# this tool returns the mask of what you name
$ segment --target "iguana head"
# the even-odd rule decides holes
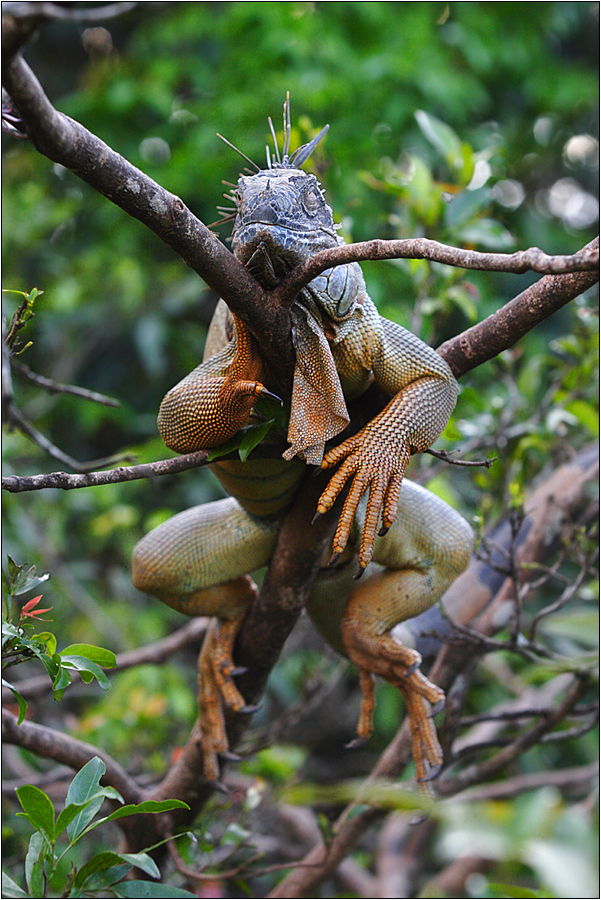
[[[233,253],[245,264],[264,287],[271,288],[292,268],[314,253],[341,243],[333,217],[317,178],[312,174],[304,172],[300,167],[309,157],[328,129],[327,124],[314,139],[289,155],[290,127],[290,106],[288,96],[284,105],[284,133],[282,153],[279,149],[271,118],[269,122],[275,146],[274,155],[267,147],[267,168],[262,169],[228,141],[222,139],[245,159],[254,171],[241,177],[227,198],[233,200],[235,207],[225,219],[235,219],[231,241]]]
[[[261,170],[254,175],[241,177],[235,190],[237,209],[232,236],[232,251],[241,261],[252,269],[257,269],[258,259],[251,262],[259,249],[271,259],[274,275],[278,281],[285,273],[310,255],[322,249],[335,246],[339,243],[332,212],[314,175],[306,173],[294,167],[277,166],[271,169]]]

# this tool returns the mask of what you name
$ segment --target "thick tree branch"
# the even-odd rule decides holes
[[[234,656],[238,664],[247,668],[247,672],[236,681],[247,703],[255,703],[263,692],[267,678],[280,653],[287,637],[294,626],[318,572],[335,527],[336,516],[328,517],[311,526],[317,500],[328,476],[322,475],[315,478],[308,476],[281,528],[275,552],[257,601],[253,604],[238,638]],[[192,811],[176,810],[172,815],[172,826],[184,827],[194,819],[214,788],[201,777],[203,764],[198,721],[178,760],[152,795],[152,799],[185,799]],[[230,744],[233,748],[249,724],[249,715],[240,714],[229,716],[228,733]],[[143,847],[147,838],[145,834],[131,849]]]
[[[15,31],[24,26],[6,15],[3,19],[3,46],[9,49],[4,51],[2,71],[3,85],[17,108],[31,141],[39,152],[67,168],[129,214],[150,228],[218,293],[260,338],[262,349],[277,380],[286,383],[292,371],[293,357],[288,310],[266,300],[265,293],[244,267],[221,242],[185,205],[179,198],[164,189],[81,125],[53,107],[34,74],[20,55],[10,56],[16,40]]]
[[[437,351],[448,362],[457,378],[512,346],[536,325],[598,282],[599,278],[598,265],[599,238],[597,237],[572,258],[589,258],[592,252],[597,252],[597,270],[569,274],[545,276],[486,319],[440,346]]]
[[[120,765],[108,755],[94,746],[52,729],[26,720],[19,725],[15,716],[7,710],[2,710],[2,737],[8,744],[15,744],[40,756],[49,758],[68,766],[77,771],[95,756],[99,756],[108,768],[102,782],[116,788],[122,795],[126,803],[138,803],[147,798],[145,792],[134,782]]]

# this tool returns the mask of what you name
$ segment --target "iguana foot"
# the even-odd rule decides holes
[[[342,631],[347,654],[359,669],[362,698],[360,714],[357,730],[358,737],[361,742],[370,737],[373,726],[374,696],[374,675],[379,675],[395,686],[402,694],[406,705],[412,736],[412,748],[418,782],[428,781],[436,777],[442,764],[443,756],[432,719],[443,706],[445,697],[444,692],[430,681],[419,671],[420,655],[397,642],[387,633],[377,636],[359,635],[349,627]]]
[[[251,712],[255,709],[248,706],[232,679],[244,671],[234,665],[232,657],[234,642],[246,613],[246,607],[233,620],[213,619],[205,637],[198,661],[199,713],[204,774],[208,781],[218,782],[220,775],[219,757],[229,758],[229,742],[226,731],[225,710],[227,708],[235,712]],[[257,592],[252,584],[253,594]]]
[[[325,454],[321,466],[323,470],[341,463],[318,501],[317,513],[323,515],[329,510],[346,484],[350,485],[332,544],[333,560],[342,552],[347,544],[361,497],[368,491],[368,500],[359,551],[359,576],[372,559],[374,541],[377,534],[384,535],[396,521],[400,491],[405,471],[410,455],[409,447],[400,429],[383,439],[374,424],[384,420],[381,413],[360,432]]]

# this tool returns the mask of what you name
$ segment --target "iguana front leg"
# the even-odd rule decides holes
[[[236,344],[229,344],[219,353],[199,366],[167,393],[161,404],[158,419],[159,432],[166,445],[180,454],[221,445],[247,424],[253,406],[260,397],[279,398],[267,390],[262,381],[264,376],[262,360],[255,340],[240,320],[234,317],[236,328]]]
[[[396,395],[387,406],[358,433],[324,455],[322,468],[329,468],[342,463],[319,500],[317,515],[322,515],[328,511],[348,480],[352,480],[333,542],[333,563],[345,548],[361,497],[369,489],[369,498],[359,554],[359,574],[371,561],[376,534],[385,534],[396,520],[400,489],[410,454],[427,449],[442,432],[455,405],[457,394],[457,385],[447,364],[429,347],[405,329],[381,319],[372,333],[371,366],[377,383],[386,391]],[[346,360],[343,354],[338,364],[343,378]]]

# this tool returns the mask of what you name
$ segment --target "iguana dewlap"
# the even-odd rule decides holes
[[[291,501],[308,462],[330,468],[339,465],[318,503],[317,514],[325,515],[346,485],[350,486],[333,542],[333,568],[326,569],[313,590],[307,612],[328,641],[357,664],[364,696],[358,733],[367,738],[371,729],[374,672],[391,682],[404,694],[411,723],[418,778],[436,771],[443,759],[431,719],[445,696],[418,671],[420,656],[393,638],[391,628],[430,607],[468,563],[472,542],[471,529],[455,511],[428,492],[402,479],[411,453],[427,449],[443,430],[456,403],[457,385],[449,368],[439,355],[407,330],[382,318],[368,296],[359,264],[354,263],[325,271],[302,291],[291,310],[296,361],[288,427],[289,447],[280,461],[216,462],[212,467],[232,497],[178,514],[145,537],[133,551],[133,583],[186,614],[216,616],[218,621],[205,640],[199,670],[205,774],[212,780],[218,778],[217,754],[227,750],[222,703],[241,710],[245,703],[234,684],[232,653],[236,633],[257,590],[247,574],[268,563],[277,537],[278,519]],[[317,179],[299,169],[318,139],[304,149],[271,160],[271,167],[240,178],[234,196],[237,207],[231,249],[265,288],[270,289],[299,262],[319,250],[342,243]],[[248,423],[254,403],[266,392],[267,373],[255,337],[219,303],[209,334],[204,361],[164,397],[159,416],[159,430],[166,444],[180,453],[219,445]],[[373,381],[392,397],[388,405],[357,434],[324,454],[324,444],[339,434],[349,422],[346,401],[362,394]],[[365,576],[359,583],[352,578],[358,563]]]

